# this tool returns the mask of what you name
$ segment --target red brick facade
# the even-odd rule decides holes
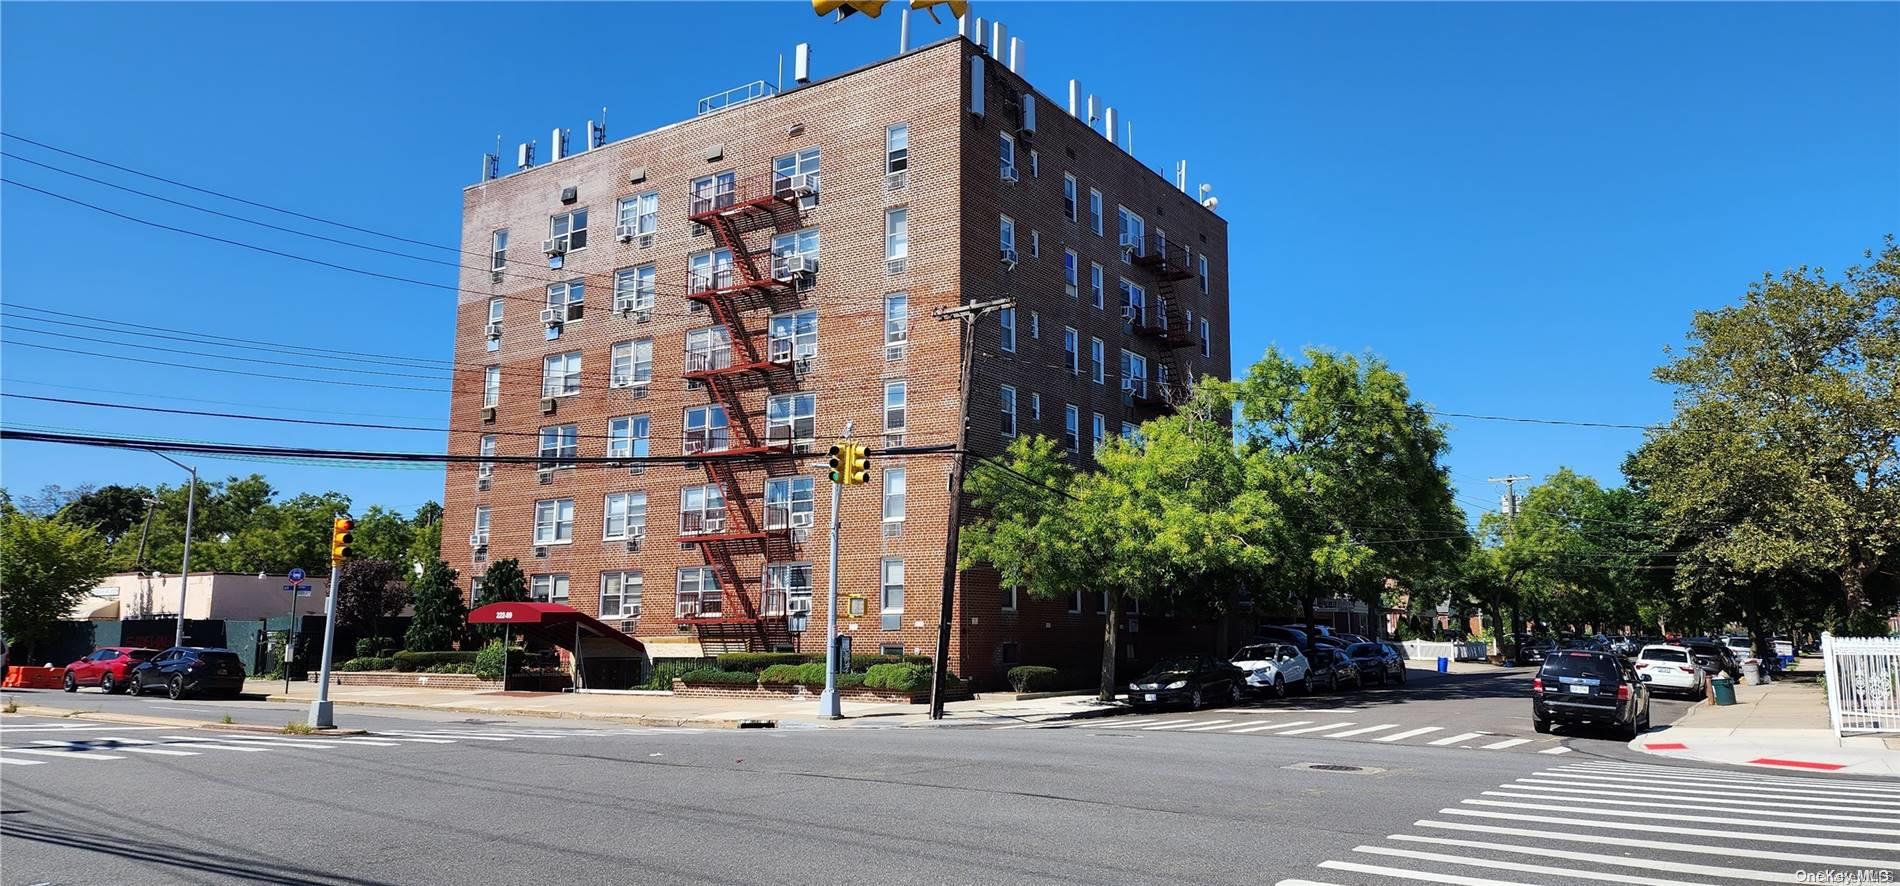
[[[636,570],[645,580],[638,618],[599,617],[638,636],[691,634],[822,651],[829,488],[824,451],[850,424],[869,446],[954,444],[958,438],[958,324],[932,318],[933,309],[1008,295],[1016,300],[1014,352],[1006,350],[997,314],[977,324],[968,427],[970,451],[989,455],[1005,448],[1000,386],[1015,387],[1017,432],[1063,437],[1065,405],[1076,407],[1084,460],[1096,412],[1110,432],[1154,413],[1125,405],[1118,382],[1122,348],[1158,364],[1172,352],[1178,373],[1227,375],[1226,223],[1038,93],[1035,134],[1018,134],[1024,82],[986,58],[985,114],[969,114],[973,45],[955,38],[838,77],[617,142],[465,190],[463,249],[486,255],[496,229],[509,230],[505,270],[462,273],[450,452],[473,456],[491,434],[498,456],[535,456],[541,428],[573,425],[579,457],[607,456],[612,418],[648,415],[651,457],[679,457],[687,440],[686,409],[726,400],[733,449],[768,439],[767,397],[810,393],[815,401],[808,458],[726,458],[727,533],[766,524],[765,487],[770,479],[811,478],[813,529],[801,535],[707,543],[682,542],[681,490],[710,482],[703,465],[575,466],[544,472],[529,464],[451,466],[445,492],[444,558],[473,577],[495,559],[515,556],[529,576],[566,574],[570,606],[600,614],[602,574]],[[863,598],[863,614],[839,616],[859,653],[900,645],[906,654],[934,653],[952,459],[939,455],[874,458],[871,483],[843,489],[840,596]],[[759,287],[712,306],[687,297],[690,256],[713,249],[723,234],[690,223],[693,180],[731,170],[742,203],[750,180],[770,178],[776,157],[819,148],[820,197],[741,236],[745,250],[766,250],[777,231],[818,231],[818,269],[805,289]],[[1100,603],[1023,600],[1006,612],[992,573],[976,570],[961,576],[951,669],[980,682],[993,679],[1006,661],[1065,665],[1090,662],[1099,654]],[[1121,276],[1145,286],[1151,305],[1158,287],[1153,268],[1124,262],[1116,233],[1118,204],[1144,217],[1150,251],[1158,232],[1209,263],[1208,293],[1194,277],[1176,282],[1173,325],[1194,314],[1192,345],[1125,333],[1119,314]],[[680,569],[713,566],[722,584],[723,619],[766,615],[762,586],[767,564],[811,564],[812,608],[808,631],[793,637],[772,617],[766,630],[675,617]],[[816,354],[804,367],[728,374],[716,399],[705,382],[686,382],[688,332],[732,319],[734,364],[770,355],[770,316],[816,310]],[[645,492],[645,536],[637,552],[606,536],[606,495]],[[653,265],[654,293],[647,317],[613,311],[615,271]],[[642,386],[613,386],[609,368],[616,342],[651,340],[651,380]],[[616,200],[657,191],[657,229],[628,243],[615,236]],[[556,270],[542,250],[554,215],[587,209],[587,245],[564,254]],[[551,339],[540,315],[551,283],[583,282],[581,312]],[[580,353],[578,392],[545,403],[541,395],[548,356]],[[536,502],[572,499],[571,529],[560,543],[535,545]],[[908,253],[900,268],[886,263],[886,212],[899,206],[907,210]],[[908,167],[900,187],[887,178],[887,126],[908,124]],[[880,608],[884,562],[903,564],[902,607],[887,630]],[[887,354],[886,297],[908,294],[907,343]],[[902,441],[884,436],[886,382],[907,384]],[[885,523],[882,513],[888,470],[906,470],[904,519]],[[997,260],[1001,215],[1015,220],[1018,262],[1012,270]],[[1004,132],[1015,136],[1017,183],[1001,180],[999,153]],[[489,365],[499,366],[499,398],[492,420],[484,415],[484,382]],[[1070,375],[1062,347],[1065,326],[1078,331],[1080,374]],[[490,298],[503,299],[499,346],[488,350]],[[1062,265],[1068,248],[1078,255],[1078,294],[1066,292]],[[477,507],[488,508],[488,544],[469,546]],[[1103,308],[1092,306],[1089,263],[1105,268]],[[1078,180],[1076,221],[1064,217],[1064,173]],[[1103,384],[1091,378],[1090,339],[1104,342]],[[1103,194],[1103,234],[1090,226],[1089,189]],[[1197,334],[1203,318],[1211,331],[1204,357]]]

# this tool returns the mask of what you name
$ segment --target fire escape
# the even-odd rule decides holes
[[[1158,365],[1163,369],[1161,380],[1151,391],[1135,393],[1134,405],[1159,413],[1180,405],[1190,397],[1193,379],[1188,372],[1183,351],[1196,347],[1198,343],[1177,297],[1176,283],[1195,277],[1187,247],[1156,239],[1132,256],[1133,264],[1148,271],[1153,281],[1154,304],[1150,305],[1144,316],[1135,316],[1128,320],[1137,335],[1151,339],[1159,345]]]
[[[721,489],[725,504],[719,518],[698,515],[697,525],[682,524],[681,542],[698,546],[705,560],[720,579],[719,613],[676,618],[678,624],[692,626],[706,651],[766,651],[792,643],[785,612],[763,613],[763,597],[747,593],[746,575],[735,560],[752,552],[768,553],[773,542],[786,543],[790,531],[760,519],[764,489],[749,490],[741,475],[755,474],[764,456],[790,451],[789,441],[769,440],[741,399],[741,391],[779,387],[793,379],[793,363],[760,353],[759,331],[746,326],[748,314],[760,321],[796,299],[802,262],[773,259],[770,238],[797,230],[800,225],[802,182],[765,176],[739,183],[729,191],[693,195],[689,220],[709,231],[718,249],[730,254],[730,265],[714,260],[710,270],[689,271],[687,298],[706,307],[716,328],[724,331],[726,341],[704,351],[688,350],[684,379],[706,390],[711,405],[722,408],[727,423],[719,439],[710,426],[697,438],[690,431],[684,449],[701,457],[708,483]],[[763,248],[748,247],[747,235],[767,240]]]

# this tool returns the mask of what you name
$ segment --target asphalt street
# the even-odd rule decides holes
[[[189,883],[814,883],[847,879],[895,883],[1460,884],[1683,883],[1800,882],[1797,871],[1900,868],[1900,783],[1667,764],[1595,735],[1561,738],[1536,753],[1531,743],[1495,749],[1525,697],[1446,680],[1434,696],[1423,686],[1278,703],[1176,716],[1157,714],[1055,724],[750,730],[620,729],[546,720],[497,725],[404,711],[348,711],[370,734],[349,739],[258,735],[0,714],[0,864],[6,884]],[[1448,743],[1373,740],[1398,728],[1341,736],[1336,732],[1390,723],[1492,734]],[[1200,729],[1215,720],[1317,719],[1360,725],[1319,731]],[[284,712],[242,701],[202,703],[276,721]],[[125,699],[157,715],[169,701]],[[1193,719],[1194,727],[1150,728],[1168,720]]]

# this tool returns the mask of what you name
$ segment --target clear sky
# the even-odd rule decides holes
[[[1155,168],[1188,159],[1192,183],[1211,182],[1229,224],[1237,370],[1271,344],[1377,352],[1410,377],[1415,395],[1445,411],[1637,423],[1667,418],[1670,394],[1647,377],[1696,310],[1733,302],[1760,273],[1804,263],[1843,267],[1900,223],[1900,4],[1029,4],[977,3],[1026,41],[1024,74],[1053,96],[1074,76],[1134,123],[1136,155]],[[456,244],[461,193],[499,133],[508,147],[563,125],[577,132],[606,105],[615,139],[692,115],[696,98],[776,73],[779,54],[811,40],[821,76],[895,51],[895,8],[879,20],[821,21],[800,1],[768,4],[5,4],[0,10],[0,123],[6,131],[217,190],[432,243]],[[307,371],[306,345],[443,360],[452,354],[452,293],[355,276],[133,224],[8,185],[0,205],[0,278],[8,311],[0,387],[11,393],[330,419],[445,425],[446,394],[226,375],[21,347],[24,342],[285,375],[442,389],[440,380]],[[1464,503],[1474,509],[1496,502],[1485,476],[1573,467],[1612,483],[1638,433],[1452,419],[1450,463]],[[441,451],[444,435],[156,416],[6,399],[0,409],[7,425],[236,442]],[[250,229],[3,158],[5,177],[155,220],[355,266],[453,284],[453,270]],[[48,484],[177,482],[183,474],[152,455],[8,442],[0,451],[0,480],[18,494]],[[441,472],[193,459],[209,477],[261,470],[285,493],[331,489],[404,510],[441,495]],[[248,356],[238,363],[30,333],[27,328],[126,342],[100,330],[25,321],[21,304],[269,343],[282,353],[231,350],[195,335],[143,344]],[[7,140],[6,151],[180,198],[201,198]],[[914,44],[955,32],[915,16]],[[383,372],[438,376],[434,369],[361,364]],[[440,257],[441,251],[358,238]]]

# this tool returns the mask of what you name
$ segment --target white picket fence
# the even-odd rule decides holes
[[[1473,660],[1483,660],[1488,653],[1487,643],[1479,642],[1437,642],[1414,640],[1409,640],[1402,643],[1408,660],[1422,660],[1431,662],[1441,657],[1454,661]]]
[[[1837,735],[1873,732],[1900,732],[1900,638],[1836,637],[1823,633],[1822,638],[1822,656],[1824,662],[1830,722]]]

